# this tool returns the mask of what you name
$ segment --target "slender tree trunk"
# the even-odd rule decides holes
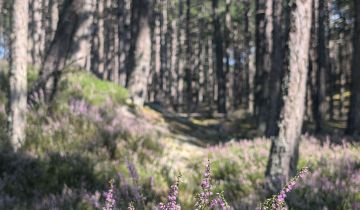
[[[155,20],[155,25],[154,32],[155,38],[154,42],[155,48],[155,56],[154,54],[155,60],[155,67],[153,84],[154,88],[154,94],[155,100],[156,102],[160,102],[162,100],[161,93],[161,82],[160,84],[161,76],[161,39],[162,35],[161,26],[161,16],[158,11],[154,16]]]
[[[193,68],[192,59],[192,54],[191,31],[191,21],[190,23],[191,17],[190,11],[191,7],[191,0],[186,0],[185,28],[185,43],[186,47],[185,52],[185,63],[184,74],[185,72],[184,79],[185,87],[184,91],[186,98],[186,102],[185,100],[186,106],[186,110],[188,113],[191,112],[192,100],[192,94],[193,90],[192,83],[193,78],[192,77],[193,71],[192,66]]]
[[[233,96],[233,91],[232,86],[234,77],[230,76],[232,73],[230,66],[231,53],[232,53],[231,49],[232,39],[232,21],[231,16],[230,9],[232,5],[232,0],[226,0],[225,13],[225,25],[224,30],[225,46],[224,44],[225,52],[225,60],[226,58],[225,65],[225,71],[228,76],[226,81],[227,85],[227,95],[226,99],[227,99],[226,105],[227,103],[227,108],[225,109],[230,110],[234,107],[232,106]]]
[[[327,12],[326,5],[327,5],[326,0],[319,0],[318,5],[317,20],[318,24],[317,25],[317,58],[316,87],[316,96],[313,101],[314,103],[314,116],[316,124],[316,131],[319,132],[323,131],[324,127],[325,116],[327,111],[326,94],[326,87],[327,59],[327,46],[326,25],[327,21],[326,19],[327,15],[325,13]]]
[[[242,92],[241,87],[242,75],[241,62],[240,64],[241,59],[240,46],[237,44],[233,47],[234,64],[233,73],[233,81],[232,85],[233,93],[233,100],[232,104],[234,109],[238,108],[240,104]],[[239,43],[240,37],[239,28],[237,24],[235,22],[234,24],[234,29],[236,29],[232,32],[234,33],[233,39],[234,43]]]
[[[167,48],[168,44],[166,39],[167,31],[167,4],[167,0],[162,0],[159,2],[162,8],[161,7],[160,20],[160,41],[159,45],[160,49],[160,55],[159,53],[160,59],[160,65],[159,86],[159,99],[163,102],[167,103],[167,97],[165,96],[166,88],[166,74],[168,70],[167,67],[168,58],[167,52]]]
[[[208,38],[207,50],[207,54],[208,62],[207,60],[208,65],[207,78],[207,87],[208,93],[207,91],[208,99],[208,104],[209,108],[208,112],[209,116],[212,116],[215,103],[215,79],[214,64],[213,45],[213,40],[210,38]]]
[[[244,61],[243,67],[243,71],[242,90],[243,88],[242,95],[242,101],[245,106],[246,109],[249,110],[249,106],[250,102],[249,98],[250,94],[250,71],[249,66],[250,46],[250,40],[249,21],[250,3],[248,0],[244,0],[243,2],[244,6],[244,13],[243,20],[244,18],[243,31],[244,35],[243,40]]]
[[[213,30],[213,37],[215,46],[216,62],[217,87],[218,95],[217,106],[218,104],[218,112],[221,113],[226,113],[226,74],[223,68],[223,60],[224,56],[223,47],[223,37],[221,33],[221,29],[220,16],[218,6],[218,0],[212,0],[213,25],[214,29]]]
[[[179,108],[183,105],[184,99],[183,95],[184,83],[183,79],[184,75],[184,54],[183,47],[185,43],[185,36],[184,25],[183,4],[183,0],[179,0],[178,9],[178,16],[179,22],[178,20],[176,35],[178,40],[177,47],[176,57],[177,59],[175,65],[175,69],[177,76],[176,81],[177,85],[176,92],[176,101],[175,110],[179,112]]]
[[[312,119],[316,121],[315,117],[316,107],[314,102],[315,102],[317,96],[316,83],[316,75],[318,71],[318,65],[317,61],[318,55],[318,39],[318,35],[317,31],[318,27],[318,23],[317,19],[318,15],[318,3],[319,1],[315,0],[317,1],[313,1],[312,19],[311,32],[310,48],[309,53],[309,65],[308,82],[310,89],[309,93],[310,97],[309,96],[310,104],[310,108],[312,115]]]
[[[27,102],[26,104],[27,94],[27,60],[28,56],[27,52],[28,22],[28,0],[14,0],[13,3],[12,24],[11,29],[12,33],[11,48],[10,71],[9,78],[8,120],[8,125],[10,141],[12,147],[16,152],[25,141],[26,133],[26,110]]]
[[[49,48],[54,37],[59,19],[59,0],[47,0],[49,1],[44,0],[43,3],[43,8],[47,8],[47,11],[43,13],[42,17],[44,36],[45,48],[43,53],[48,52]]]
[[[267,123],[266,136],[276,136],[278,131],[278,126],[277,124],[280,112],[281,96],[281,80],[283,75],[284,67],[285,38],[284,27],[283,28],[284,23],[283,19],[284,13],[284,0],[280,0],[276,1],[273,1],[272,26],[273,24],[272,37],[271,65],[270,79],[268,89],[271,90],[269,97],[268,113],[267,118]]]
[[[270,152],[269,160],[266,172],[266,175],[269,181],[269,187],[271,191],[280,189],[284,184],[286,180],[296,172],[296,167],[298,159],[298,154],[299,144],[302,127],[305,102],[306,86],[307,76],[308,54],[310,38],[312,0],[296,0],[293,2],[290,20],[290,28],[288,44],[289,52],[287,53],[289,58],[287,70],[288,70],[287,78],[283,81],[286,81],[286,91],[284,99],[284,104],[281,110],[279,129],[279,133],[278,137],[273,139]]]
[[[91,69],[93,73],[99,77],[105,79],[105,72],[104,59],[105,61],[104,54],[105,50],[104,45],[104,2],[101,0],[96,0],[95,14],[96,14],[94,18],[93,17],[94,23],[94,25],[96,29],[93,35],[92,40],[91,64]]]
[[[128,86],[129,92],[135,104],[141,106],[143,105],[147,97],[147,91],[148,81],[150,70],[151,44],[151,32],[149,23],[150,9],[151,8],[148,1],[144,0],[137,0],[138,11],[139,19],[139,30],[136,38],[135,57],[135,64],[130,77]]]
[[[80,15],[79,24],[74,37],[74,43],[71,50],[72,50],[71,55],[72,53],[71,61],[73,64],[82,69],[87,69],[85,70],[90,71],[90,67],[91,39],[91,35],[92,19],[94,15],[94,9],[95,9],[94,5],[93,0],[84,0],[82,7],[82,12],[78,15]]]
[[[33,65],[38,67],[41,65],[44,48],[43,36],[42,17],[42,4],[41,0],[33,0],[30,2],[30,6],[29,10],[31,11],[29,25],[29,45],[30,57],[30,61]]]
[[[349,113],[348,117],[347,134],[354,135],[360,135],[360,80],[359,82],[360,74],[360,2],[357,0],[353,0],[355,8],[355,18],[353,38],[353,56],[352,60],[351,89],[351,100]]]
[[[256,29],[255,33],[256,39],[256,53],[255,57],[256,63],[256,71],[254,81],[254,113],[257,119],[258,128],[265,133],[266,126],[266,122],[268,110],[266,110],[267,100],[270,91],[268,89],[269,76],[271,67],[271,61],[272,39],[273,24],[272,17],[272,8],[273,0],[256,0]]]
[[[177,34],[175,32],[179,31],[178,30],[178,20],[175,18],[172,22],[172,29],[171,38],[172,42],[171,47],[171,66],[170,70],[172,83],[171,84],[171,103],[172,107],[176,107],[177,102],[176,97],[177,99],[177,89],[178,85],[177,80],[177,60],[178,60],[177,56],[177,52],[178,42],[179,42]]]

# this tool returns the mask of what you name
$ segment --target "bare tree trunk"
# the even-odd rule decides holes
[[[42,18],[43,25],[44,29],[43,28],[45,46],[44,53],[48,51],[55,34],[59,18],[59,0],[43,0],[43,8],[47,8],[47,10],[43,13]]]
[[[8,117],[8,125],[10,141],[12,147],[16,152],[25,141],[26,133],[26,110],[27,102],[26,104],[27,94],[27,60],[28,56],[27,51],[28,39],[27,41],[28,33],[28,0],[14,0],[13,4],[12,23],[11,30],[12,28],[11,53],[10,65],[9,84]]]
[[[284,81],[286,89],[286,92],[284,98],[284,104],[281,110],[279,129],[279,133],[278,137],[273,139],[270,152],[269,161],[267,166],[266,175],[269,181],[269,187],[271,191],[280,189],[284,184],[286,180],[296,172],[296,167],[298,159],[298,154],[299,144],[302,127],[305,102],[306,86],[308,67],[308,54],[310,38],[312,0],[296,0],[293,2],[290,20],[290,28],[288,44],[289,52],[287,53],[289,57],[289,61],[287,69],[288,73]]]
[[[154,37],[155,52],[154,56],[155,60],[155,69],[153,78],[154,98],[156,102],[158,102],[162,99],[161,94],[161,87],[160,83],[161,77],[160,71],[161,73],[161,38],[162,36],[160,15],[157,11],[154,16],[155,20],[154,34],[155,38]]]
[[[273,29],[272,32],[272,40],[271,63],[271,68],[269,81],[269,85],[268,89],[271,90],[271,94],[269,94],[269,104],[268,109],[266,135],[268,137],[277,135],[278,129],[277,121],[278,121],[280,109],[279,109],[281,102],[281,79],[283,75],[283,71],[285,44],[284,22],[282,18],[284,14],[284,0],[279,0],[277,1],[273,1],[272,20]]]
[[[84,3],[82,6],[82,11],[80,15],[79,26],[75,34],[72,49],[71,48],[72,52],[71,62],[76,66],[82,69],[87,69],[85,70],[90,71],[90,67],[91,39],[91,34],[92,20],[94,13],[94,9],[95,9],[94,5],[93,0],[86,0],[82,3]]]
[[[151,44],[151,32],[148,18],[150,14],[150,6],[148,1],[142,0],[137,1],[139,20],[139,29],[138,34],[136,39],[135,58],[135,65],[130,77],[128,86],[129,92],[135,104],[141,106],[143,105],[147,97],[147,91],[148,79],[150,71]]]
[[[250,1],[248,0],[244,0],[243,3],[244,11],[244,15],[243,19],[244,19],[243,27],[243,31],[244,35],[243,40],[244,61],[243,68],[243,78],[242,83],[243,83],[242,87],[243,90],[242,101],[245,106],[245,108],[249,111],[250,109],[249,104],[250,106],[250,91],[251,93],[250,86],[250,71],[249,67],[250,55],[250,41],[251,37],[249,29],[249,19],[250,5]]]
[[[71,50],[73,42],[74,36],[77,30],[81,24],[81,16],[83,12],[83,7],[85,3],[85,0],[66,0],[63,5],[56,32],[53,40],[47,52],[42,65],[39,78],[28,94],[28,99],[30,104],[43,101],[48,103],[52,100],[55,95],[57,89],[58,81],[60,78],[63,69],[65,68],[67,59],[71,56]]]
[[[208,78],[206,84],[207,82],[207,86],[208,104],[209,108],[208,113],[210,117],[213,113],[213,110],[215,102],[215,74],[214,65],[213,44],[213,40],[209,38],[208,41],[207,47],[208,69],[206,78]]]
[[[353,56],[352,60],[351,93],[351,100],[350,109],[348,117],[347,134],[356,135],[360,135],[360,80],[359,82],[360,74],[360,2],[357,0],[353,0],[355,8],[355,24],[353,36]]]
[[[316,21],[317,21],[316,27],[317,36],[317,40],[313,40],[317,43],[317,56],[316,61],[317,63],[315,71],[316,77],[316,90],[314,90],[316,94],[313,100],[314,112],[314,119],[316,123],[316,131],[319,132],[323,131],[324,127],[325,116],[327,111],[326,94],[326,84],[327,62],[327,47],[328,49],[327,42],[326,30],[327,24],[326,26],[327,21],[326,19],[327,15],[325,14],[327,11],[326,7],[327,3],[323,0],[319,0],[318,5],[318,10],[316,13],[317,17]]]
[[[44,48],[45,48],[44,43],[43,31],[42,20],[42,12],[43,12],[41,0],[32,0],[29,5],[30,5],[29,11],[30,10],[31,11],[30,15],[29,28],[30,35],[29,33],[29,44],[30,58],[30,62],[35,66],[39,67],[41,64],[43,56]]]
[[[175,107],[177,103],[176,101],[177,95],[177,89],[178,85],[177,80],[177,59],[178,61],[177,54],[177,49],[179,40],[177,39],[179,38],[175,32],[179,31],[178,30],[178,20],[175,18],[176,19],[172,20],[172,29],[171,38],[172,42],[171,47],[171,63],[170,74],[172,82],[171,85],[171,103],[172,107]]]
[[[183,93],[184,83],[183,79],[184,75],[184,54],[183,47],[185,43],[185,36],[184,25],[183,4],[183,0],[179,0],[178,9],[178,17],[179,21],[178,21],[176,34],[178,42],[177,43],[176,57],[177,59],[175,65],[175,69],[177,76],[176,80],[177,86],[176,91],[175,110],[179,112],[179,106],[180,108],[183,104],[184,100]]]
[[[227,84],[227,98],[226,96],[227,102],[226,101],[227,106],[226,110],[230,110],[233,108],[232,103],[234,95],[233,96],[233,91],[232,86],[234,77],[232,76],[232,72],[230,68],[230,60],[232,51],[231,50],[232,38],[233,40],[232,33],[232,22],[230,10],[232,4],[232,0],[226,0],[225,13],[225,22],[224,33],[225,45],[224,44],[225,51],[225,60],[226,58],[225,65],[225,72],[229,75],[226,82]]]
[[[185,47],[186,45],[185,54],[185,58],[184,79],[185,87],[184,91],[186,98],[186,102],[185,100],[186,106],[186,110],[188,113],[191,112],[192,98],[192,94],[193,90],[192,83],[193,77],[192,79],[193,69],[192,58],[192,54],[191,31],[191,16],[190,12],[191,6],[191,0],[186,0],[185,24]]]
[[[257,0],[256,3],[256,53],[255,57],[256,63],[256,71],[254,81],[254,113],[257,119],[258,128],[264,132],[266,128],[266,122],[268,110],[267,112],[266,108],[267,100],[269,93],[268,87],[269,75],[271,67],[271,56],[270,58],[272,47],[272,33],[273,29],[272,18],[272,8],[273,0]]]
[[[218,99],[217,103],[218,107],[218,112],[221,113],[226,113],[226,74],[223,68],[223,59],[224,55],[223,48],[223,38],[221,33],[221,29],[220,16],[218,6],[218,0],[212,0],[213,25],[214,29],[213,30],[213,37],[215,45],[216,61],[216,70],[217,80]]]
[[[105,49],[104,48],[104,2],[100,0],[96,0],[95,13],[95,15],[93,19],[94,21],[94,25],[96,29],[92,37],[91,46],[92,44],[91,61],[91,69],[94,74],[101,78],[105,78],[104,75],[105,75],[104,56]]]

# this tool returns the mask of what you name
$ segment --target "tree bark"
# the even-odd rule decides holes
[[[70,61],[76,66],[80,68],[85,70],[90,71],[91,61],[90,57],[91,49],[91,41],[92,25],[92,21],[95,11],[95,6],[94,0],[84,0],[82,7],[82,12],[80,13],[79,26],[74,36],[74,40],[71,51],[72,56]]]
[[[39,67],[41,64],[43,56],[44,48],[45,48],[44,43],[43,31],[42,20],[42,12],[43,12],[41,0],[32,0],[29,5],[30,5],[29,11],[30,9],[31,11],[29,25],[29,42],[30,60],[32,64],[33,65]]]
[[[12,147],[16,152],[25,141],[26,133],[26,110],[27,102],[26,104],[27,92],[27,60],[28,56],[27,52],[28,40],[27,41],[28,33],[28,0],[14,0],[13,4],[12,23],[11,31],[12,31],[10,67],[9,82],[8,117],[8,125],[10,141]]]
[[[47,52],[42,65],[39,78],[28,94],[28,102],[31,104],[36,104],[36,102],[44,102],[48,103],[52,100],[55,95],[57,89],[58,81],[60,78],[62,71],[66,66],[66,62],[69,57],[71,57],[71,49],[73,42],[74,36],[77,30],[81,24],[81,16],[83,12],[83,7],[85,3],[85,0],[66,0],[63,5],[55,35]]]
[[[357,0],[353,0],[355,8],[355,18],[353,38],[353,56],[352,60],[351,89],[351,101],[349,113],[348,115],[347,134],[352,135],[360,135],[360,80],[359,82],[360,74],[360,2]]]
[[[312,0],[295,0],[292,5],[290,21],[290,28],[288,44],[288,53],[289,58],[287,68],[288,72],[285,81],[286,92],[284,98],[284,104],[281,110],[279,129],[279,133],[278,137],[273,139],[271,147],[269,159],[267,167],[266,174],[270,191],[279,190],[284,184],[286,180],[296,172],[296,167],[298,159],[298,154],[299,144],[302,127],[305,102],[306,86],[308,67],[308,54],[310,38]]]
[[[186,110],[189,114],[191,112],[192,104],[192,97],[193,89],[192,85],[193,75],[192,51],[191,34],[191,16],[190,12],[191,6],[191,0],[186,0],[185,22],[185,47],[186,47],[185,52],[185,56],[184,77],[184,91],[186,98],[186,102],[185,100],[186,106]]]
[[[319,0],[318,4],[317,18],[316,30],[317,34],[317,40],[313,40],[317,43],[316,63],[318,64],[313,69],[316,75],[316,85],[315,96],[313,100],[314,112],[313,111],[316,128],[316,132],[322,132],[324,128],[325,115],[327,111],[326,94],[326,84],[327,62],[327,47],[328,49],[327,42],[326,30],[327,25],[326,14],[327,10],[326,9],[326,4],[327,6],[326,0]]]
[[[137,0],[138,11],[139,19],[139,30],[136,38],[135,57],[135,64],[130,77],[128,86],[129,92],[131,96],[134,103],[139,106],[143,105],[147,97],[147,88],[150,69],[151,45],[151,34],[149,22],[149,15],[150,6],[148,1],[142,0]]]
[[[281,99],[281,80],[283,75],[284,67],[284,62],[285,42],[284,23],[283,19],[284,13],[284,0],[279,0],[277,1],[273,1],[272,18],[272,27],[273,25],[272,34],[272,39],[271,62],[271,68],[269,82],[268,90],[271,90],[268,101],[269,101],[267,118],[266,131],[266,136],[270,137],[272,136],[276,136],[278,131],[278,127],[277,123],[279,118]]]
[[[216,66],[217,86],[218,96],[217,105],[218,105],[217,109],[219,113],[226,113],[226,74],[223,68],[223,60],[224,56],[223,47],[223,37],[221,33],[221,29],[220,16],[218,6],[218,0],[212,0],[213,25],[214,29],[213,30],[213,38],[215,46],[216,62]]]
[[[254,113],[257,119],[258,128],[265,133],[266,125],[267,113],[266,107],[268,95],[269,95],[268,84],[269,79],[268,79],[271,67],[271,56],[270,58],[272,47],[272,33],[273,29],[272,22],[272,8],[273,0],[256,0],[256,27],[255,32],[256,40],[256,53],[255,57],[256,63],[256,71],[254,81]]]

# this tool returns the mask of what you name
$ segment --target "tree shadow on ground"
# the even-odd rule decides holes
[[[80,189],[93,192],[97,189],[101,189],[105,187],[106,181],[99,178],[94,171],[94,164],[88,159],[77,154],[68,154],[52,153],[43,158],[37,158],[21,152],[15,153],[8,151],[1,151],[0,156],[0,197],[5,196],[21,199],[21,202],[30,202],[33,200],[43,198],[50,194],[55,195],[61,194],[64,188],[73,189]]]
[[[199,146],[213,145],[230,141],[230,140],[249,139],[262,136],[262,133],[257,130],[254,119],[248,114],[241,110],[231,113],[226,116],[223,114],[213,114],[210,116],[206,113],[176,113],[165,109],[160,105],[152,103],[153,104],[147,104],[150,108],[160,113],[167,124],[170,131],[175,134],[185,136],[193,143]]]

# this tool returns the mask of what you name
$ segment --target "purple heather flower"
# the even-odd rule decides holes
[[[181,209],[180,205],[177,204],[178,188],[180,180],[180,176],[179,175],[178,179],[175,184],[173,184],[170,188],[170,190],[168,196],[168,200],[166,204],[160,203],[157,208],[159,210],[181,210]]]
[[[213,199],[210,204],[210,208],[220,207],[222,209],[220,210],[225,210],[227,209],[227,205],[222,196],[218,193],[216,198]]]
[[[212,196],[211,187],[211,171],[210,162],[209,159],[205,167],[205,169],[204,178],[201,183],[202,192],[198,194],[198,197],[195,205],[196,209],[202,208],[203,207],[209,205],[210,199],[211,194]]]
[[[298,180],[298,179],[302,178],[309,172],[308,169],[309,168],[304,168],[299,172],[297,176],[296,176],[280,191],[279,195],[277,195],[274,204],[273,202],[273,207],[275,204],[275,209],[282,205],[284,202],[287,195],[285,194],[292,191],[295,187],[296,183]]]
[[[103,207],[103,210],[114,210],[115,205],[114,190],[114,184],[113,186],[114,180],[110,180],[110,187],[108,191],[108,192],[105,193],[105,207]]]

